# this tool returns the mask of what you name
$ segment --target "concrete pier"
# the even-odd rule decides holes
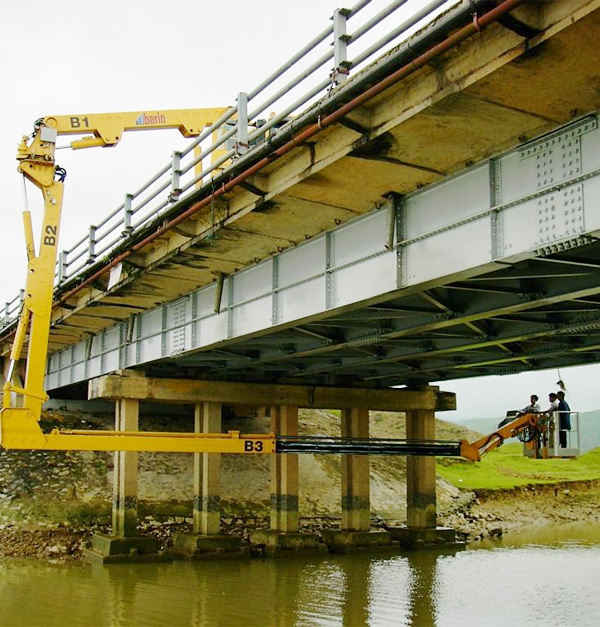
[[[435,528],[437,520],[436,507],[436,482],[435,457],[421,456],[408,456],[407,461],[407,526],[412,528],[423,529]],[[433,410],[418,410],[406,412],[406,437],[410,440],[435,440],[435,416]]]
[[[220,531],[220,489],[221,455],[217,453],[194,453],[194,478],[193,519],[194,533],[205,535],[218,535]],[[195,404],[195,433],[221,433],[221,416],[222,408],[221,403],[211,402]]]
[[[297,533],[299,528],[298,497],[298,454],[274,454],[271,459],[270,481],[271,491],[270,530],[285,533]],[[283,405],[271,407],[271,432],[282,435],[298,436],[298,407],[294,405]]]
[[[228,402],[235,406],[271,407],[271,432],[295,437],[299,433],[298,408],[341,408],[341,436],[352,438],[369,438],[369,410],[400,411],[407,413],[407,439],[430,440],[435,438],[435,411],[455,409],[455,397],[432,386],[424,386],[418,389],[386,390],[335,388],[149,378],[138,372],[122,371],[118,374],[104,376],[91,381],[90,398],[111,398],[117,400],[117,429],[137,429],[137,402],[147,401],[195,405],[195,433],[221,433],[221,405]],[[299,466],[297,454],[274,454],[271,459],[270,482],[271,490],[270,529],[253,532],[250,543],[267,554],[322,551],[326,544],[329,550],[340,552],[388,546],[394,539],[407,546],[452,542],[452,531],[436,527],[436,488],[435,459],[431,457],[409,457],[407,461],[407,526],[400,530],[370,531],[370,514],[369,457],[365,455],[341,455],[341,529],[323,533],[324,543],[316,535],[299,533]],[[243,548],[239,539],[220,535],[220,454],[195,454],[193,515],[194,533],[176,540],[176,548],[188,556],[204,558],[210,554],[230,555]],[[115,480],[115,528],[126,534],[134,534],[137,515],[137,503],[135,485],[136,469],[128,470],[136,453],[118,454],[122,470],[115,470],[119,478]]]
[[[327,530],[323,531],[323,537],[330,551],[336,553],[343,553],[390,546],[391,538],[386,531],[370,531],[370,469],[369,456],[342,454],[341,459],[341,481],[342,487],[341,510],[341,530]],[[369,410],[365,408],[346,408],[341,410],[341,437],[362,438],[369,438]]]
[[[129,451],[116,451],[114,455],[112,527],[113,535],[121,537],[131,537],[137,534],[137,494],[138,472],[138,453]],[[115,404],[115,431],[139,431],[139,401],[132,399],[118,399]]]
[[[271,490],[270,527],[269,531],[257,530],[250,535],[253,546],[269,556],[281,555],[326,553],[327,549],[317,534],[299,533],[299,462],[297,454],[276,454],[271,456],[270,479]],[[277,405],[270,409],[270,426],[271,432],[281,435],[298,436],[298,405]]]
[[[138,513],[138,453],[129,451],[116,451],[114,455],[112,523],[112,535],[96,534],[92,537],[92,547],[84,552],[89,561],[103,563],[167,561],[171,559],[169,555],[159,553],[159,541],[153,537],[145,537],[137,535]],[[117,399],[115,403],[115,430],[134,432],[139,430],[139,401],[135,399]]]
[[[368,455],[341,455],[342,508],[341,531],[368,531],[370,527],[370,490],[369,459]],[[369,438],[369,410],[355,408],[341,410],[341,437],[364,438]]]
[[[435,456],[407,456],[407,524],[405,528],[390,529],[393,539],[399,542],[403,548],[413,549],[425,546],[457,545],[454,529],[437,527],[436,474],[436,467]],[[423,440],[435,440],[435,415],[433,410],[427,409],[406,411],[406,439]]]

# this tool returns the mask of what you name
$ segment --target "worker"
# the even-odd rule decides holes
[[[542,413],[553,413],[557,411],[558,411],[559,400],[558,399],[557,394],[552,392],[549,396],[550,407]]]
[[[565,394],[563,390],[560,390],[556,395],[558,402],[559,426],[559,440],[561,448],[567,448],[567,431],[570,431],[571,427],[570,420],[570,407],[565,399]]]
[[[530,413],[541,413],[541,408],[538,402],[539,398],[537,395],[533,394],[530,397],[530,402],[527,406],[522,409],[517,411],[518,412],[512,411],[507,412],[507,416],[498,425],[498,429],[516,418],[522,415]]]

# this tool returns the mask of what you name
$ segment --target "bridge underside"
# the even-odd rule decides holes
[[[55,390],[119,368],[138,367],[155,376],[330,385],[381,387],[595,362],[600,351],[600,254],[597,188],[596,117],[569,139],[564,127],[555,147],[538,141],[529,155],[526,142],[580,118],[600,108],[600,2],[594,1],[528,3],[513,15],[518,22],[495,24],[439,56],[278,159],[243,184],[137,252],[120,270],[119,281],[109,287],[107,275],[91,287],[72,292],[55,311],[51,342],[50,387]],[[345,101],[407,62],[397,50],[377,62],[380,71],[356,75],[340,92]],[[371,247],[368,231],[352,230],[357,218],[372,213],[378,244]],[[297,278],[285,267],[286,252],[299,251],[295,264],[318,267]],[[319,276],[324,288],[313,293],[301,289]],[[255,288],[267,279],[247,280],[251,273],[269,275],[269,288]],[[185,210],[205,192],[199,190],[197,196],[174,207],[173,212]],[[154,320],[142,328],[142,312],[155,308]],[[452,176],[465,171],[463,185],[452,185]],[[544,234],[545,208],[554,232]],[[233,167],[236,172],[252,161],[252,154]],[[341,251],[360,249],[363,241],[360,260]],[[507,157],[496,157],[520,144],[525,146]],[[188,296],[198,289],[204,297]]]
[[[600,244],[593,243],[584,247],[518,263],[498,270],[392,299],[384,302],[273,332],[267,336],[246,340],[226,349],[201,352],[147,364],[145,372],[159,376],[200,376],[222,380],[300,382],[307,384],[385,386],[501,374],[599,362],[600,355]]]

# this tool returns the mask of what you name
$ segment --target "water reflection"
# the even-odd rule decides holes
[[[103,567],[50,565],[33,562],[0,562],[0,626],[73,626],[114,627],[175,625],[192,627],[229,626],[291,627],[295,626],[354,627],[388,625],[438,626],[471,625],[596,625],[600,610],[597,583],[600,579],[600,525],[535,530],[483,548],[450,555],[424,551],[407,554],[351,555],[318,558],[155,564]]]

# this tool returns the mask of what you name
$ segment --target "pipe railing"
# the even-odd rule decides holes
[[[232,166],[239,157],[258,148],[294,117],[322,98],[347,80],[350,72],[359,69],[368,59],[407,38],[417,28],[421,28],[431,21],[443,8],[457,4],[457,0],[435,0],[423,5],[422,0],[396,0],[392,2],[361,0],[349,9],[336,9],[331,24],[251,91],[238,94],[236,105],[231,107],[211,126],[207,128],[183,150],[173,153],[169,162],[133,193],[125,193],[123,202],[99,222],[89,228],[88,234],[60,253],[57,262],[55,286],[67,286],[93,264],[100,262],[135,236],[136,230],[149,226],[174,204],[204,186],[209,190],[211,180]],[[19,314],[24,296],[23,291],[0,310],[0,331],[14,322]],[[358,25],[356,16],[370,4],[375,4],[373,13]],[[396,11],[403,7],[408,11],[404,18],[396,16]],[[346,32],[351,19],[355,28],[353,32]],[[361,51],[355,45],[359,39],[364,45]],[[278,111],[265,115],[265,111],[272,107]]]

